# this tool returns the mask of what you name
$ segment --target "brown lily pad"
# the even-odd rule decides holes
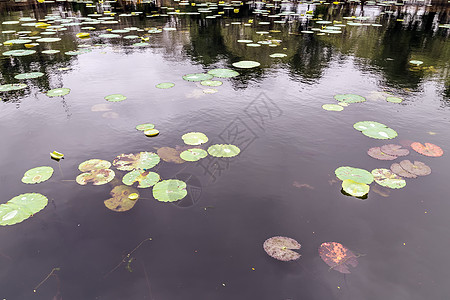
[[[76,182],[81,185],[86,185],[87,183],[91,183],[94,185],[102,185],[107,183],[114,179],[115,175],[114,171],[110,169],[97,169],[78,175],[76,178]]]
[[[399,176],[406,178],[417,178],[417,176],[411,173],[410,173],[404,169],[402,167],[399,163],[393,163],[390,168],[392,172]]]
[[[118,212],[122,212],[127,211],[133,208],[139,196],[138,191],[130,186],[121,185],[113,188],[113,189],[110,193],[112,198],[108,199],[104,201],[105,206],[109,209]],[[137,198],[134,194],[138,194]]]
[[[443,150],[439,146],[429,143],[425,143],[424,145],[418,142],[414,142],[410,145],[414,150],[420,154],[431,157],[439,157],[443,155]]]
[[[321,258],[330,268],[342,273],[346,274],[351,273],[348,266],[357,267],[358,263],[356,255],[350,250],[341,244],[336,242],[325,242],[320,245],[318,251]]]
[[[393,144],[389,144],[381,146],[381,151],[389,155],[396,156],[405,156],[409,154],[409,150],[404,148],[403,149],[401,145]]]
[[[88,172],[94,170],[104,169],[108,169],[111,167],[111,163],[105,160],[97,159],[91,159],[81,163],[78,168],[82,172]]]
[[[431,168],[424,163],[419,161],[414,161],[414,163],[408,160],[404,160],[400,162],[400,166],[406,171],[412,174],[419,176],[425,176],[431,174]]]
[[[296,252],[290,249],[300,249],[301,245],[295,240],[291,238],[279,236],[275,236],[268,239],[264,242],[263,247],[266,253],[270,256],[278,260],[285,261],[291,261],[299,259],[301,255]]]
[[[382,151],[380,147],[373,147],[368,150],[368,155],[376,159],[383,160],[393,160],[397,158],[397,156],[391,155],[388,154]]]
[[[183,152],[174,148],[168,147],[162,147],[157,149],[157,153],[158,155],[163,161],[172,163],[181,164],[185,162],[184,160],[180,158],[180,153]]]

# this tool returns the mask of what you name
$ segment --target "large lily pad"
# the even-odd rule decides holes
[[[81,163],[78,167],[81,172],[86,172],[94,170],[104,169],[108,169],[111,167],[111,163],[109,161],[98,159],[91,159]]]
[[[118,212],[122,212],[127,211],[134,207],[139,196],[138,192],[137,190],[131,187],[123,185],[121,185],[113,188],[113,189],[110,193],[112,197],[104,201],[105,206],[109,209]],[[132,194],[137,194],[138,196],[137,198]]]
[[[71,90],[68,88],[57,88],[55,89],[50,90],[45,94],[49,97],[56,97],[63,96],[69,94]]]
[[[388,169],[380,168],[379,169],[375,169],[371,172],[374,178],[375,182],[382,186],[394,189],[404,188],[402,187],[406,186],[406,181],[401,177],[395,174]]]
[[[117,169],[124,171],[130,171],[136,169],[146,170],[152,168],[157,165],[160,161],[160,157],[156,154],[152,152],[142,152],[135,154],[122,154],[118,156],[114,159],[113,164]]]
[[[45,75],[43,74],[45,73],[37,72],[32,72],[28,73],[24,73],[16,75],[14,78],[19,80],[28,79],[32,79],[37,78]]]
[[[232,64],[234,67],[239,68],[252,68],[259,67],[260,65],[260,63],[255,61],[240,61]]]
[[[171,179],[169,180],[165,180],[157,183],[153,188],[153,197],[157,200],[163,202],[172,202],[180,200],[184,198],[187,194],[186,183],[179,180]]]
[[[76,178],[76,182],[81,185],[86,185],[87,183],[91,183],[94,185],[103,185],[113,180],[115,176],[115,172],[113,170],[109,169],[97,169],[78,175]]]
[[[4,85],[0,85],[0,92],[6,92],[20,90],[25,88],[29,86],[26,84],[6,84]]]
[[[207,142],[208,141],[208,137],[203,133],[199,132],[191,132],[184,134],[182,137],[183,141],[188,145],[199,145]]]
[[[389,144],[381,146],[381,151],[389,155],[396,156],[405,156],[409,154],[409,150],[404,148],[403,149],[401,145],[393,144]]]
[[[21,222],[27,219],[35,214],[45,208],[48,203],[48,199],[44,195],[36,193],[26,193],[17,196],[13,198],[6,203],[0,205],[0,226],[13,225]]]
[[[213,78],[213,75],[205,73],[194,73],[192,74],[188,74],[183,76],[182,78],[187,81],[197,82],[202,81],[209,80]]]
[[[36,50],[29,50],[22,49],[18,50],[12,50],[1,53],[5,56],[26,56],[31,55],[36,53]]]
[[[439,157],[443,155],[443,151],[439,146],[429,143],[425,143],[424,145],[418,142],[415,142],[411,144],[412,149],[413,149],[420,154],[431,157]]]
[[[337,101],[347,103],[357,103],[366,101],[367,100],[363,97],[359,95],[353,94],[338,94],[340,95],[335,95],[334,97]]]
[[[43,182],[49,179],[52,175],[54,171],[53,168],[46,166],[41,166],[43,167],[38,167],[31,169],[26,172],[25,173],[22,179],[22,182],[28,184],[34,184]]]
[[[240,149],[237,146],[229,144],[216,144],[211,146],[210,146],[207,151],[211,156],[218,157],[232,157],[236,156],[240,153]]]
[[[263,247],[266,253],[270,256],[278,260],[283,261],[291,261],[299,259],[301,255],[297,252],[291,250],[296,250],[301,248],[301,245],[295,240],[291,238],[279,236],[275,236],[268,239],[264,242]]]
[[[163,161],[173,163],[180,164],[186,162],[180,157],[181,151],[175,148],[167,147],[160,147],[162,148],[158,148],[157,153],[158,155]]]
[[[332,269],[345,274],[351,273],[349,267],[357,267],[358,263],[356,255],[350,250],[344,246],[340,243],[334,242],[325,242],[320,245],[318,251],[320,256],[323,261]]]
[[[393,163],[390,168],[391,171],[401,177],[408,178],[417,178],[417,176],[408,172],[404,169],[403,169],[399,163]]]
[[[340,167],[335,170],[335,174],[339,179],[343,181],[349,179],[350,179],[356,182],[362,183],[369,184],[373,182],[373,178],[372,174],[368,171],[363,169],[346,166],[342,166],[344,167]]]
[[[373,129],[369,129],[362,131],[363,134],[369,137],[377,139],[392,139],[398,136],[397,132],[390,128],[371,128]]]
[[[419,161],[414,161],[414,163],[408,160],[404,160],[399,163],[402,168],[406,171],[417,176],[425,176],[431,174],[431,168],[424,163]]]
[[[220,69],[214,69],[207,72],[209,74],[215,77],[220,78],[230,78],[235,77],[239,75],[239,73],[233,70],[229,69],[222,69],[218,68]]]
[[[345,192],[355,197],[362,197],[368,193],[370,189],[369,185],[355,181],[350,179],[347,179],[342,182],[342,187]]]
[[[389,155],[383,152],[380,147],[372,147],[367,151],[368,155],[376,159],[383,160],[393,160],[397,158],[397,156],[391,155]]]
[[[197,161],[207,156],[208,154],[206,150],[194,148],[193,149],[189,149],[185,151],[183,151],[180,155],[181,158],[186,161]]]
[[[134,184],[132,183],[138,182],[138,188],[146,188],[150,187],[154,185],[160,180],[160,177],[158,173],[147,171],[149,170],[133,170],[125,175],[122,180],[123,184],[130,186]]]

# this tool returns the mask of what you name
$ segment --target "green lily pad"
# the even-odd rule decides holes
[[[362,131],[363,134],[369,137],[377,139],[392,139],[396,137],[398,135],[396,131],[390,128],[371,128],[373,129],[369,129]]]
[[[61,38],[42,38],[35,40],[38,42],[44,42],[49,43],[61,41]]]
[[[134,184],[132,183],[138,182],[138,188],[146,188],[150,187],[154,185],[160,180],[160,177],[158,173],[147,171],[149,170],[133,170],[125,175],[122,180],[123,184],[130,186]]]
[[[208,141],[208,137],[204,134],[200,132],[189,132],[191,133],[187,133],[182,136],[183,141],[188,145],[199,145],[207,142]]]
[[[109,169],[97,169],[84,173],[81,174],[76,177],[76,182],[81,185],[86,185],[87,183],[91,183],[94,185],[103,185],[113,180],[115,176],[115,172],[113,170]]]
[[[144,134],[147,136],[151,137],[155,136],[159,134],[159,130],[152,128],[154,129],[149,129],[144,131]]]
[[[52,175],[54,171],[53,168],[46,166],[41,166],[43,167],[38,167],[28,170],[24,175],[22,179],[22,182],[27,184],[31,184],[40,183],[45,181],[49,179]]]
[[[172,202],[180,200],[184,198],[187,194],[186,183],[179,180],[171,179],[169,180],[165,180],[157,183],[153,188],[153,197],[157,200],[163,202]]]
[[[58,160],[62,159],[64,156],[64,154],[57,151],[52,151],[54,152],[50,153],[50,155],[53,159]]]
[[[372,183],[374,179],[372,175],[369,171],[363,169],[345,166],[341,167],[340,167],[335,170],[335,174],[339,179],[343,181],[349,179],[350,179],[356,182],[368,184]]]
[[[105,98],[104,99],[111,102],[119,102],[124,100],[128,98],[127,97],[123,95],[119,94],[110,94],[112,95],[105,96]]]
[[[404,100],[402,98],[396,97],[387,97],[386,100],[387,102],[396,103],[400,103]]]
[[[212,75],[205,73],[196,73],[192,74],[188,74],[183,76],[182,78],[187,81],[197,82],[202,81],[209,80],[213,78],[213,75]]]
[[[373,121],[360,121],[362,122],[358,122],[353,125],[354,128],[359,131],[362,131],[370,129],[381,128],[379,129],[387,128],[387,126],[381,123]]]
[[[35,51],[37,50],[11,50],[1,53],[5,56],[24,56],[31,55],[37,52]]]
[[[122,37],[118,34],[102,34],[97,37],[102,38],[108,38],[106,39],[113,38],[118,38]],[[104,23],[103,21],[102,23]]]
[[[113,188],[113,189],[109,194],[113,197],[104,201],[105,206],[112,211],[121,212],[127,211],[133,208],[137,201],[136,201],[139,197],[138,191],[130,186],[121,185]],[[132,194],[137,194],[137,197]],[[130,195],[131,197],[133,199],[130,199]]]
[[[369,185],[355,181],[350,179],[347,179],[342,182],[342,187],[345,192],[355,197],[362,197],[368,193],[370,189]]]
[[[37,72],[32,72],[28,73],[24,73],[16,75],[14,78],[19,80],[26,79],[31,79],[38,78],[45,75],[43,74],[45,73]]]
[[[240,153],[240,149],[237,146],[229,144],[216,144],[211,146],[210,146],[207,151],[211,156],[218,157],[232,157],[236,156]]]
[[[49,97],[56,97],[63,96],[69,94],[71,90],[68,88],[56,88],[58,89],[53,89],[48,91],[46,94]]]
[[[220,78],[230,78],[235,77],[239,75],[239,73],[233,70],[229,69],[225,69],[217,68],[219,69],[214,69],[207,72],[209,74],[215,77]]]
[[[418,66],[424,63],[422,62],[424,61],[416,60],[410,60],[409,63],[414,65]]]
[[[60,50],[45,50],[41,52],[44,54],[55,54],[60,53]]]
[[[29,86],[25,84],[6,84],[4,85],[0,85],[0,92],[4,92],[20,90],[25,88]]]
[[[260,65],[260,63],[255,61],[240,61],[232,64],[234,67],[239,68],[252,68],[259,67]]]
[[[140,131],[144,131],[152,129],[156,126],[155,125],[150,123],[143,123],[145,124],[140,124],[135,127],[136,129]]]
[[[283,58],[287,56],[287,54],[281,53],[275,53],[270,55],[268,55],[272,58]]]
[[[180,155],[181,158],[186,161],[197,161],[207,156],[208,154],[206,150],[194,148],[193,149],[189,149],[182,152]]]
[[[402,187],[406,186],[406,181],[401,177],[395,174],[388,169],[385,169],[381,168],[379,169],[375,169],[371,172],[374,178],[375,182],[382,186],[394,189],[404,188]]]
[[[86,172],[94,170],[104,169],[108,169],[111,167],[111,163],[109,161],[98,159],[91,159],[81,163],[78,167],[81,172]]]
[[[3,42],[4,45],[23,44],[31,43],[33,41],[29,39],[15,39],[13,40],[8,40]]]
[[[203,80],[205,81],[201,81],[200,84],[204,86],[211,86],[215,87],[220,86],[224,83],[223,82],[218,80]]]
[[[158,84],[155,86],[160,89],[168,89],[174,87],[175,85],[174,83],[166,82]]]
[[[336,104],[325,104],[323,106],[322,104],[322,108],[325,110],[330,111],[341,111],[345,108],[343,106]]]
[[[44,195],[36,193],[26,193],[17,196],[13,198],[6,203],[0,205],[0,226],[13,225],[21,222],[27,219],[35,214],[45,208],[48,203],[48,199]]]
[[[365,102],[366,100],[365,98],[359,95],[353,94],[338,94],[340,95],[335,95],[334,97],[337,101],[347,103],[354,103]]]
[[[113,164],[118,170],[126,171],[130,171],[136,169],[147,170],[154,167],[160,162],[160,158],[157,154],[150,152],[141,152],[136,154],[122,154],[118,156],[114,159]]]

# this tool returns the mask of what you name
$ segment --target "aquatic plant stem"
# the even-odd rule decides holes
[[[61,269],[57,267],[55,268],[53,268],[49,274],[44,278],[45,279],[41,281],[33,290],[34,293],[36,293],[38,288],[50,278],[50,276],[55,275],[54,272],[58,271]]]

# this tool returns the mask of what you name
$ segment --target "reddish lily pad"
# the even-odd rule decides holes
[[[337,271],[341,273],[347,274],[351,273],[349,267],[349,266],[354,267],[358,266],[357,256],[350,250],[344,246],[340,243],[334,242],[325,242],[320,245],[318,251],[320,256],[323,261],[332,269]]]
[[[157,153],[163,161],[168,162],[179,164],[181,164],[185,162],[180,156],[181,151],[174,148],[168,147],[162,147],[157,150]]]
[[[403,169],[399,163],[393,163],[390,168],[392,172],[398,175],[399,176],[406,178],[417,178],[417,176],[408,172],[404,169]]]
[[[275,236],[268,239],[264,242],[263,247],[266,253],[270,256],[278,260],[285,261],[291,261],[299,259],[301,255],[291,249],[300,249],[301,245],[295,240],[291,238],[279,236]]]
[[[414,163],[408,160],[404,160],[399,163],[402,168],[406,171],[412,174],[419,176],[425,176],[431,174],[431,168],[424,163],[419,161],[414,161]]]
[[[389,155],[382,151],[380,147],[373,147],[368,150],[368,155],[376,159],[383,160],[393,160],[397,158],[397,156]]]
[[[403,149],[401,145],[393,144],[389,144],[381,146],[381,151],[385,153],[386,154],[394,156],[405,156],[409,154],[409,150],[404,148]]]
[[[420,154],[431,157],[439,157],[443,155],[443,151],[439,146],[429,143],[425,143],[425,145],[420,144],[422,143],[416,142],[412,142],[411,146],[414,150]]]

